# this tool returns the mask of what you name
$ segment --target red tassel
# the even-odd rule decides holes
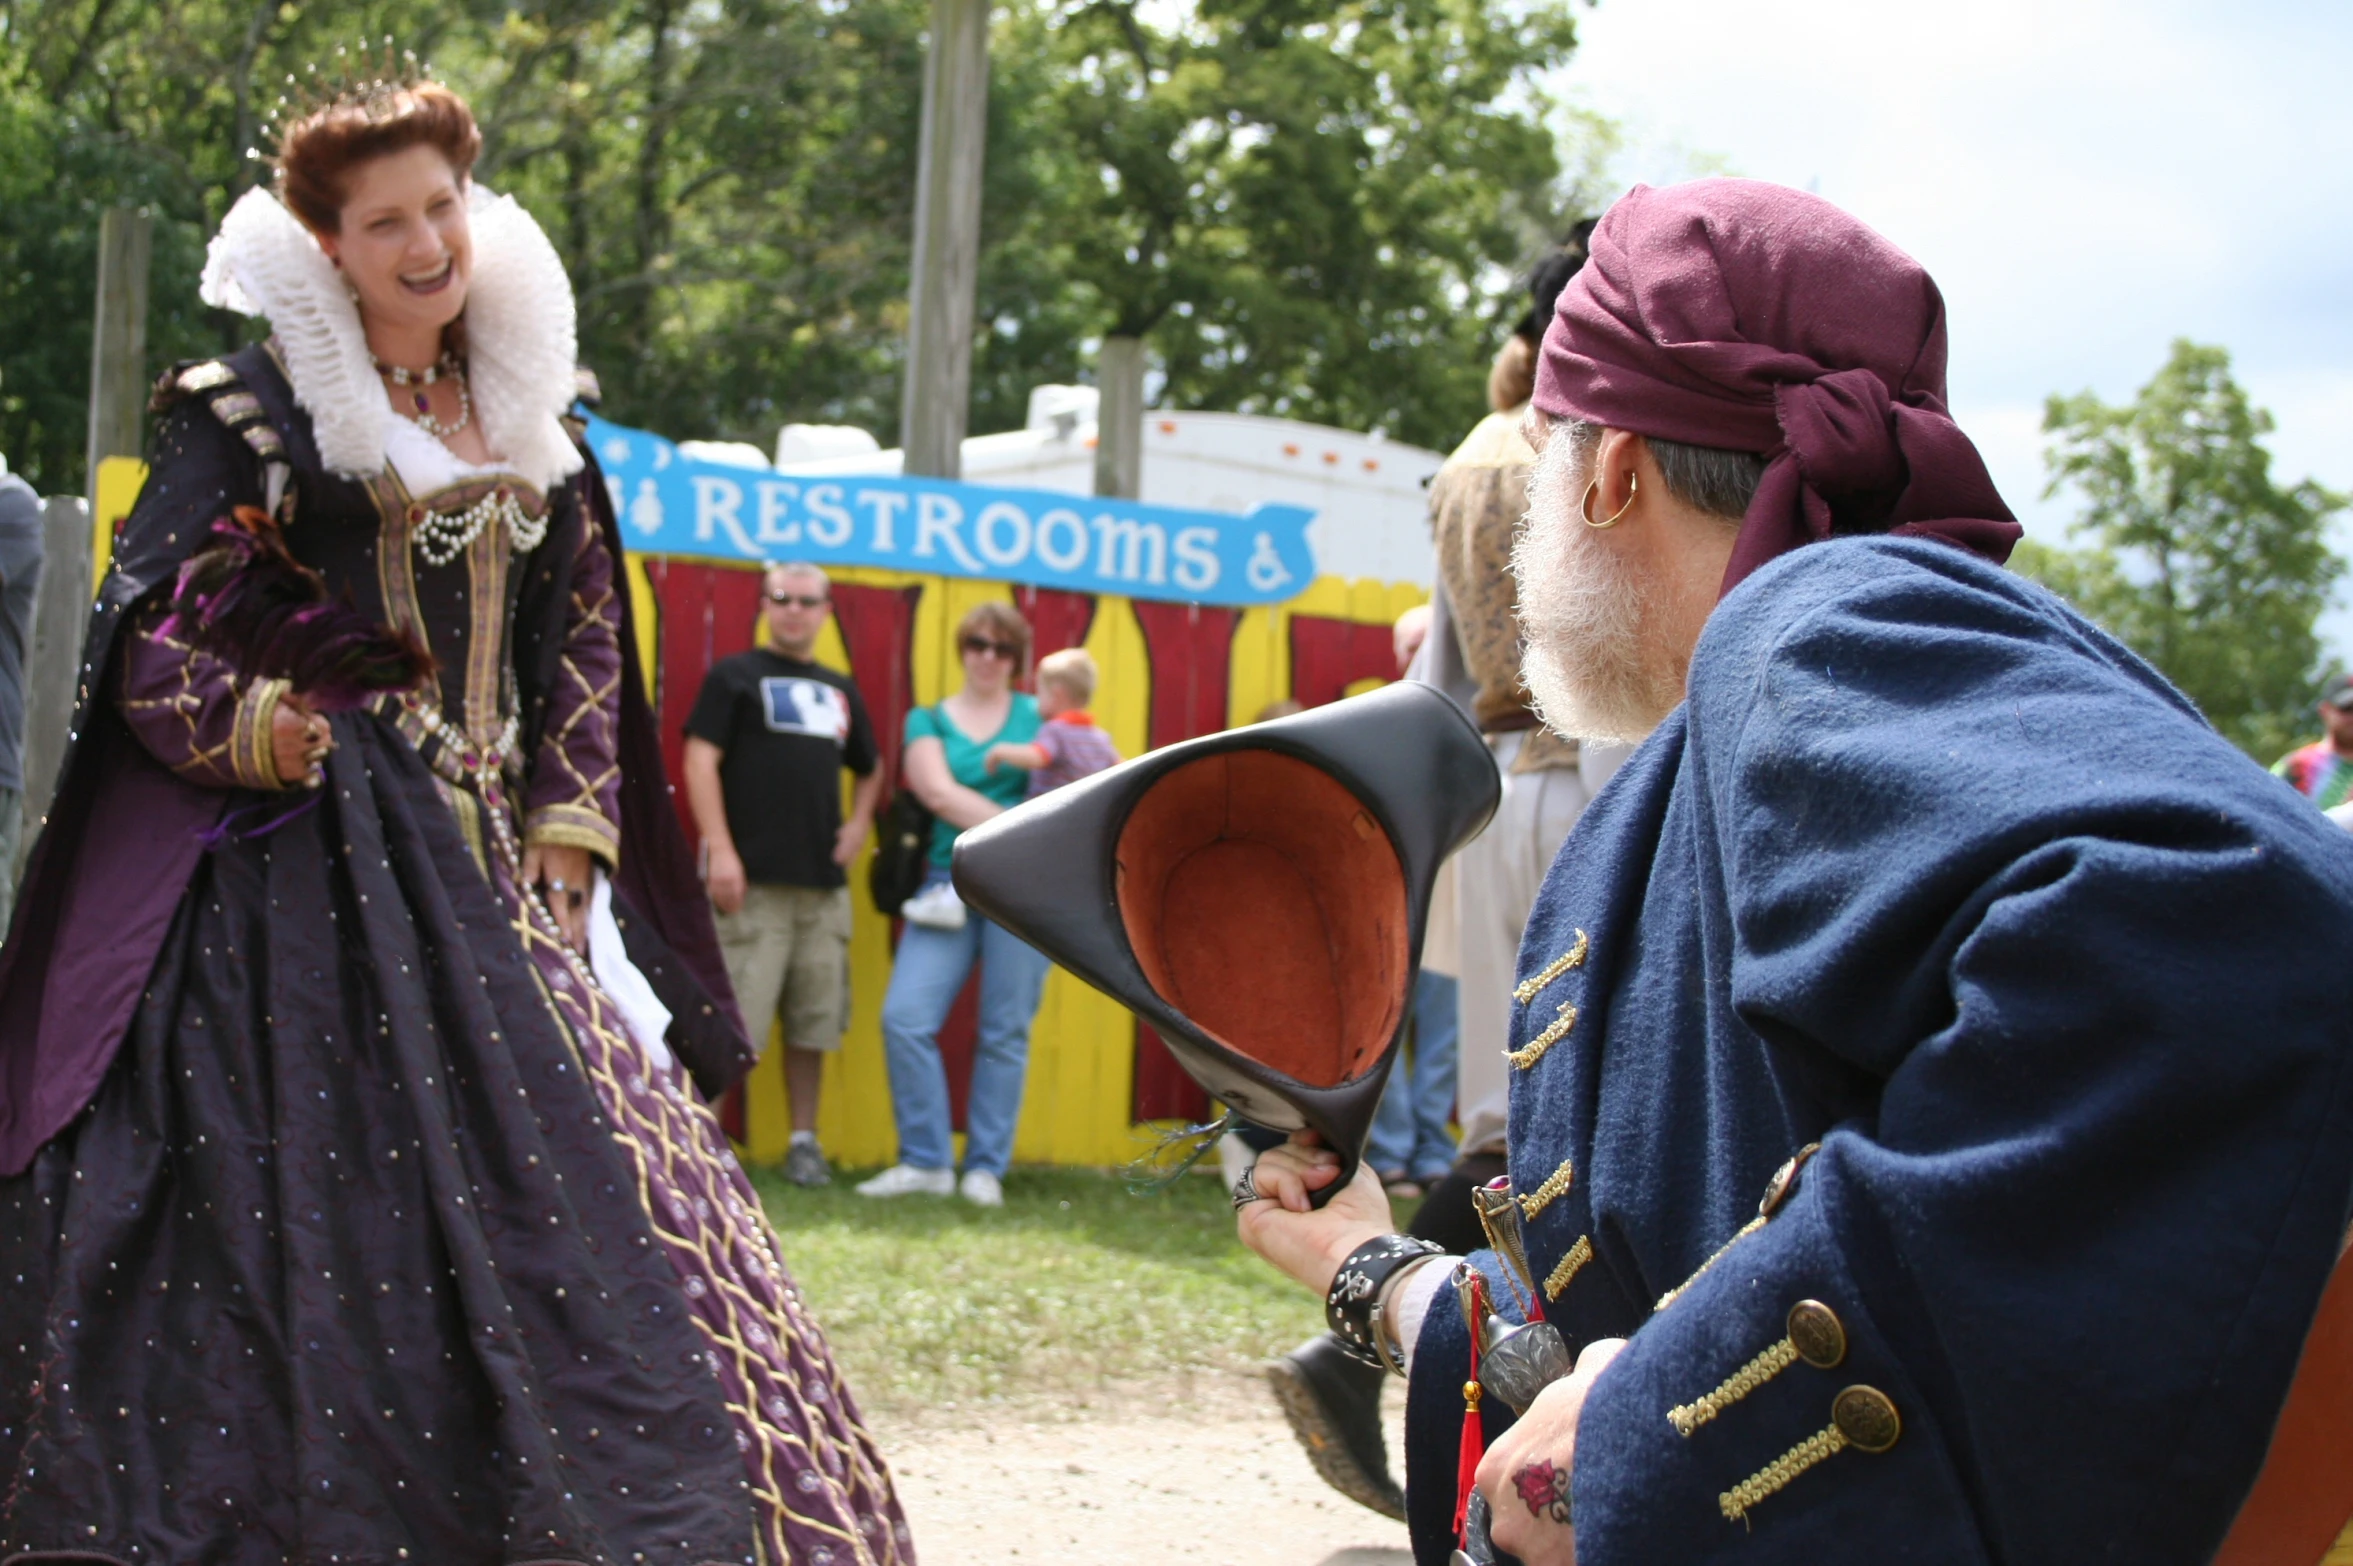
[[[1480,1342],[1486,1303],[1483,1275],[1474,1273],[1467,1292],[1469,1352],[1468,1377],[1463,1387],[1465,1406],[1461,1429],[1458,1460],[1458,1497],[1452,1525],[1458,1543],[1463,1542],[1463,1531],[1469,1499],[1475,1487],[1476,1472],[1483,1458],[1486,1445],[1480,1411],[1483,1390],[1479,1378]]]

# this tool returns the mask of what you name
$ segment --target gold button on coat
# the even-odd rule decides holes
[[[1850,1446],[1866,1452],[1885,1452],[1897,1442],[1901,1428],[1900,1416],[1892,1400],[1875,1388],[1857,1384],[1840,1391],[1833,1403],[1832,1422]]]
[[[1846,1357],[1847,1341],[1843,1326],[1831,1308],[1819,1301],[1801,1300],[1790,1311],[1787,1320],[1787,1334],[1792,1347],[1808,1365],[1825,1370],[1836,1367]]]

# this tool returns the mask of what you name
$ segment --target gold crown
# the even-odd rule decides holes
[[[261,132],[272,151],[248,147],[245,156],[256,161],[272,161],[282,148],[283,129],[327,108],[342,105],[360,106],[372,114],[390,108],[393,96],[401,92],[437,78],[430,63],[421,64],[412,50],[396,50],[394,39],[387,34],[376,51],[363,40],[355,46],[338,46],[330,62],[309,64],[302,76],[286,75],[283,89],[263,123]]]

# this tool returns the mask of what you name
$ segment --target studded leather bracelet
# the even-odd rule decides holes
[[[1340,1266],[1327,1293],[1325,1320],[1349,1356],[1374,1367],[1395,1371],[1400,1370],[1385,1350],[1377,1314],[1384,1286],[1401,1269],[1425,1257],[1445,1254],[1444,1247],[1411,1236],[1391,1234],[1371,1240],[1353,1250]]]

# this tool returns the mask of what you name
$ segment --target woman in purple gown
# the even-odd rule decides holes
[[[270,320],[270,342],[167,374],[149,482],[121,533],[97,608],[75,742],[0,967],[0,1558],[127,1562],[890,1563],[914,1559],[891,1480],[705,1099],[749,1060],[662,777],[632,647],[619,540],[596,469],[563,416],[575,397],[573,302],[553,249],[523,210],[470,184],[478,133],[461,99],[432,83],[383,82],[344,93],[286,129],[275,188],[247,194],[212,245],[206,298]],[[240,640],[225,603],[266,601],[293,583],[407,658],[405,681],[282,667],[287,641]]]

